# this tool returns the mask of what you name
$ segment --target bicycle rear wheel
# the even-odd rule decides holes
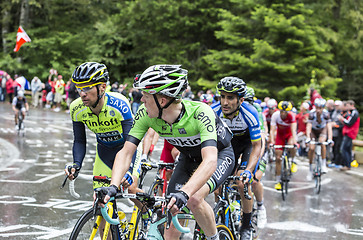
[[[227,226],[220,224],[221,225],[217,225],[217,229],[218,235],[220,240],[234,240],[234,238],[231,232]]]
[[[97,216],[101,216],[99,215],[101,214],[98,208],[95,218],[93,220],[93,208],[91,208],[82,214],[82,215],[78,220],[71,234],[69,239],[71,240],[96,239],[101,239],[100,232],[98,231],[98,227],[99,227],[96,222]],[[109,234],[109,236],[112,236],[112,239],[118,239],[118,237],[117,230],[115,226],[111,226]],[[94,236],[94,238],[90,238],[91,234],[93,230],[94,226],[97,226],[97,232]]]

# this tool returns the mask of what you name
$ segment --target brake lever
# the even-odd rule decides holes
[[[168,208],[166,212],[167,214],[167,218],[166,229],[169,229],[172,219],[172,215],[169,209]]]
[[[60,189],[64,188],[65,185],[67,181],[68,177],[67,175],[66,175],[62,184],[60,188]]]

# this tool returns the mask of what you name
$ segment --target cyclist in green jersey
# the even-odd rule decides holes
[[[188,85],[187,76],[187,70],[181,68],[181,65],[156,65],[148,68],[143,72],[139,80],[134,83],[134,87],[143,90],[142,103],[135,117],[133,125],[123,149],[117,154],[112,174],[111,187],[103,188],[103,192],[107,194],[104,200],[105,203],[110,197],[115,195],[125,173],[130,165],[132,156],[142,138],[151,126],[157,133],[180,151],[179,161],[170,180],[167,193],[172,197],[167,207],[175,214],[187,205],[192,211],[198,223],[204,231],[208,239],[218,239],[215,220],[212,208],[205,200],[206,196],[217,188],[232,173],[234,165],[234,156],[230,141],[233,135],[225,124],[217,117],[209,106],[203,103],[185,100],[181,100],[181,95]],[[167,239],[178,239],[180,234],[173,231],[167,231]]]

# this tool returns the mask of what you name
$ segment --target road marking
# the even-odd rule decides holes
[[[327,231],[325,228],[319,227],[302,222],[296,221],[285,221],[287,222],[282,222],[268,223],[266,226],[266,228],[274,229],[279,230],[286,230],[299,231],[308,232],[323,233]]]
[[[0,179],[0,182],[15,183],[27,183],[36,184],[43,183],[50,180],[51,179],[64,175],[64,172],[60,172],[55,174],[49,175],[47,177],[41,178],[37,180],[33,181],[27,180],[12,180],[4,179]]]
[[[304,190],[312,188],[315,188],[315,183],[313,182],[289,182],[288,189],[289,192]],[[281,191],[282,190],[277,190],[273,187],[269,187],[265,185],[264,186],[264,190],[267,190],[272,192],[276,192],[280,193]],[[333,180],[330,178],[325,178],[321,180],[321,185],[325,185],[331,182]],[[262,182],[269,183],[275,183],[275,181],[271,181],[265,180]],[[295,183],[299,185],[305,185],[301,187],[293,187],[292,185],[296,184]]]
[[[361,236],[363,236],[363,230],[361,229],[347,229],[343,224],[339,223],[337,224],[334,225],[334,226],[337,231],[340,232],[347,234]]]
[[[43,236],[38,236],[37,239],[50,239],[61,236],[70,234],[71,233],[73,228],[63,229],[59,230],[52,228],[47,227],[38,225],[12,225],[14,226],[4,227],[0,227],[0,237],[5,237],[24,236],[28,236],[41,235]],[[29,231],[29,228],[33,228],[37,230],[42,230],[40,231]],[[26,230],[28,232],[19,232],[19,230],[23,230],[22,229]],[[16,230],[17,230],[17,232],[9,232]]]

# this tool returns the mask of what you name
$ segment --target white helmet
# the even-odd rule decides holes
[[[24,92],[21,90],[20,89],[17,93],[17,97],[24,97]]]
[[[133,86],[135,88],[140,89],[150,94],[154,94],[158,93],[175,98],[181,98],[182,92],[187,88],[188,84],[187,76],[188,72],[187,70],[181,68],[181,65],[155,65],[151,66],[144,71],[138,79],[135,79]]]
[[[326,100],[322,98],[318,98],[316,99],[315,99],[314,103],[315,107],[319,107],[324,108],[326,103]]]
[[[274,99],[269,99],[267,103],[267,107],[270,108],[276,108],[277,106],[277,101]]]

